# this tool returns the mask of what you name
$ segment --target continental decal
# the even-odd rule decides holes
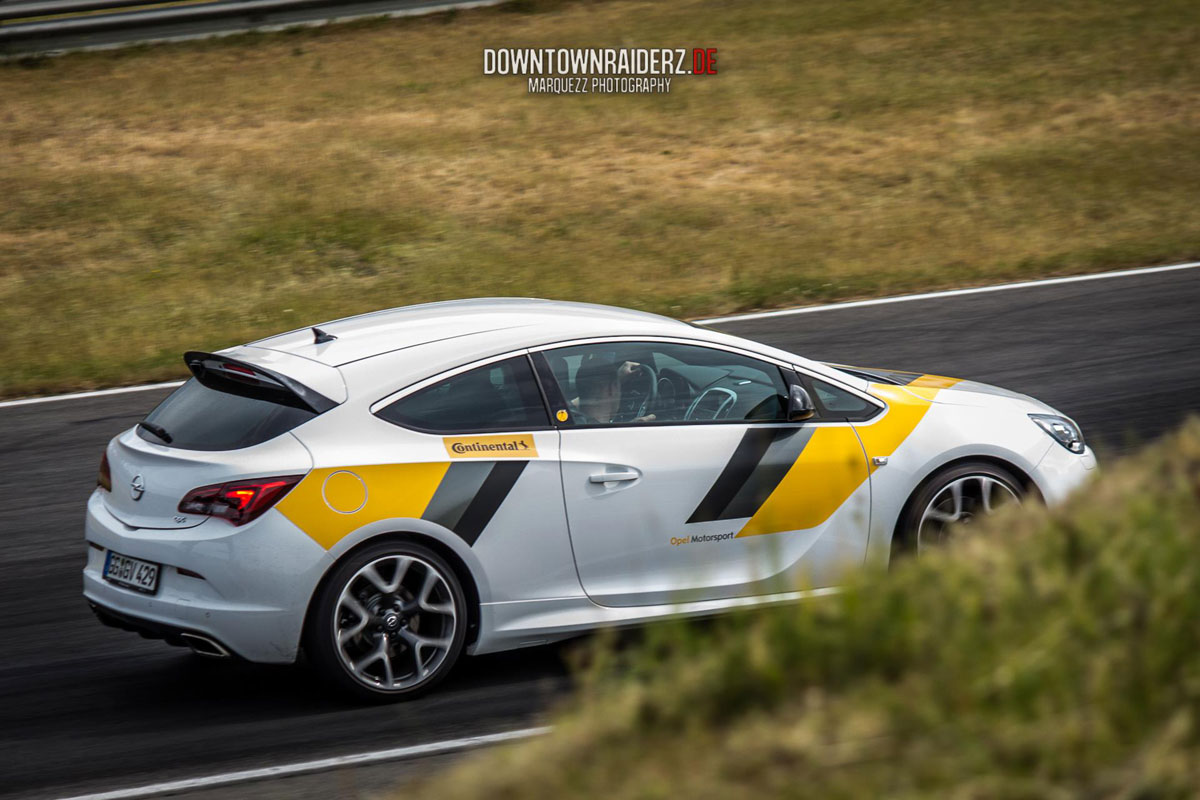
[[[537,458],[536,444],[532,435],[524,434],[522,435],[503,435],[443,438],[443,443],[450,458],[489,458],[504,457]]]
[[[289,520],[327,550],[353,531],[375,520],[394,518],[420,518],[439,524],[453,531],[471,546],[476,542],[525,469],[527,461],[510,461],[489,462],[389,464],[316,469],[309,473],[276,507]]]
[[[748,431],[718,478],[689,519],[688,523],[750,517],[737,534],[737,538],[815,528],[830,518],[868,478],[875,468],[870,458],[890,456],[907,439],[930,408],[933,399],[940,390],[956,384],[958,380],[930,375],[914,376],[904,387],[890,384],[870,384],[871,393],[888,403],[888,411],[880,418],[853,426],[816,426],[796,428],[754,428]]]

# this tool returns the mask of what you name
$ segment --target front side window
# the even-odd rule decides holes
[[[747,356],[697,345],[650,342],[613,342],[559,348],[543,352],[546,370],[560,391],[566,411],[565,425],[621,425],[658,423],[765,422],[786,420],[787,388],[777,366]]]
[[[527,357],[522,355],[476,368],[445,379],[394,402],[376,412],[377,416],[398,425],[434,433],[460,433],[484,431],[520,431],[549,427],[549,419]]]

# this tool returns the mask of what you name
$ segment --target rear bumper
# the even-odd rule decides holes
[[[185,634],[196,634],[212,639],[235,655],[255,662],[288,663],[296,659],[309,598],[331,560],[325,550],[273,509],[251,524],[236,528],[222,520],[210,520],[192,529],[168,530],[130,528],[109,514],[98,491],[89,499],[85,528],[89,556],[83,573],[84,595],[107,623],[172,643],[185,644]],[[143,594],[105,581],[102,576],[106,549],[162,565],[156,594]]]
[[[99,621],[105,625],[122,630],[137,633],[145,638],[163,640],[167,643],[176,646],[186,646],[203,654],[222,657],[232,655],[232,651],[222,643],[203,633],[152,621],[131,617],[116,611],[100,606],[89,600],[89,606]]]

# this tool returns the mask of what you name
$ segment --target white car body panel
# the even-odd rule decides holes
[[[605,625],[636,623],[674,614],[709,614],[746,605],[785,602],[829,593],[847,570],[888,561],[900,511],[925,478],[960,458],[993,459],[1026,477],[1048,502],[1059,502],[1096,467],[1093,454],[1068,452],[1027,417],[1058,412],[1031,398],[969,381],[915,375],[898,383],[872,380],[771,347],[641,312],[551,301],[501,299],[428,304],[320,324],[337,339],[317,345],[311,329],[293,331],[219,353],[296,380],[338,404],[288,432],[252,447],[218,452],[188,450],[148,441],[131,428],[109,443],[112,491],[98,489],[89,500],[84,534],[91,545],[84,580],[87,599],[117,614],[211,637],[242,657],[270,663],[295,660],[311,598],[330,568],[354,549],[381,536],[408,535],[433,543],[459,564],[479,606],[471,652],[483,653],[553,640]],[[552,424],[536,430],[445,434],[404,428],[372,413],[403,397],[483,364],[562,346],[597,341],[677,342],[736,352],[834,384],[881,409],[863,421],[754,422],[577,428]],[[304,474],[304,479],[263,516],[243,526],[177,512],[173,506],[194,487],[253,477]],[[158,592],[148,596],[104,581],[101,574],[106,550],[163,565]],[[515,448],[511,451],[454,452],[454,439]],[[132,500],[130,482],[143,475],[144,497]],[[631,473],[631,480],[593,481],[606,472]],[[733,464],[752,445],[758,448],[752,462]]]
[[[796,440],[808,433],[799,425],[762,426],[704,425],[692,427],[683,441],[675,427],[563,430],[562,473],[571,541],[584,590],[593,601],[603,606],[640,606],[683,603],[780,592],[793,588],[800,576],[807,587],[831,586],[847,566],[862,563],[864,537],[826,535],[834,531],[865,530],[869,509],[869,488],[866,483],[822,525],[786,535],[735,537],[751,514],[684,524],[703,499],[749,428],[764,432],[793,433]],[[595,483],[591,477],[629,470],[640,476],[630,481]],[[793,462],[796,454],[785,451],[781,455]],[[861,524],[848,522],[856,514]]]

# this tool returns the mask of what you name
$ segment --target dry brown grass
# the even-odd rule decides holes
[[[1200,627],[1200,420],[1192,419],[1179,433],[1107,469],[1061,509],[1014,507],[971,528],[948,549],[899,563],[886,575],[855,576],[838,597],[730,616],[703,624],[676,623],[651,627],[637,646],[616,650],[594,641],[580,690],[556,716],[551,735],[466,759],[452,770],[394,790],[394,798],[502,799],[568,797],[583,800],[859,798],[998,800],[1005,798],[1095,798],[1109,800],[1195,798],[1200,781]]]
[[[687,315],[1174,260],[1200,255],[1199,29],[1194,3],[1169,1],[1142,10],[1105,2],[959,4],[818,0],[559,3],[533,15],[499,11],[91,55],[0,68],[0,322],[6,353],[2,395],[178,375],[183,348],[219,346],[330,317],[424,300],[477,295],[535,295],[607,302]],[[720,76],[677,80],[668,97],[529,97],[522,79],[481,76],[483,46],[574,45],[718,46]]]

